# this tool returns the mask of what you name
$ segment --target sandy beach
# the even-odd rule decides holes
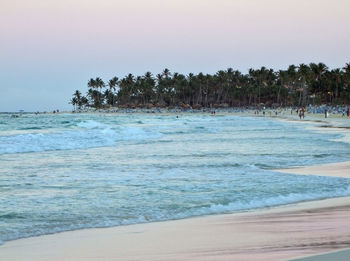
[[[345,197],[303,203],[238,214],[216,215],[172,221],[143,224],[102,229],[90,229],[24,239],[8,242],[0,247],[0,260],[165,260],[284,260],[342,249],[350,246],[350,197]],[[328,169],[321,166],[317,168],[312,166],[309,172],[307,167],[302,169],[309,174],[322,173]],[[339,164],[345,176],[349,175],[344,170],[344,166],[350,167],[350,162]],[[337,168],[337,164],[332,164],[332,168]]]
[[[105,228],[80,230],[11,241],[0,246],[0,261],[34,260],[38,261],[43,260],[57,261],[68,260],[287,260],[329,252],[350,247],[350,197],[338,198],[307,202],[236,214],[216,215],[199,217],[180,220]],[[282,172],[309,175],[324,175],[350,178],[350,162],[345,162],[283,170],[278,170]],[[350,255],[348,251],[331,254],[332,255],[345,257],[350,259]],[[323,256],[312,260],[334,260],[332,259],[316,259],[330,256]]]
[[[217,1],[203,0],[72,0],[0,0],[1,69],[0,94],[0,261],[304,261],[350,261],[350,32],[350,0],[221,0]]]

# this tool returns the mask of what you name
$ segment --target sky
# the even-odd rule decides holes
[[[185,74],[192,72],[214,73],[219,70],[231,67],[245,73],[250,68],[257,68],[264,66],[275,69],[285,69],[291,64],[323,62],[331,68],[340,68],[350,61],[350,29],[350,0],[123,0],[0,0],[0,111],[51,111],[55,109],[66,110],[73,108],[67,103],[76,89],[86,93],[88,79],[101,76],[106,82],[114,76],[123,77],[129,73],[140,75],[148,71],[157,74],[165,68]]]

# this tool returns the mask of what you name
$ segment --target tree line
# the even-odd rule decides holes
[[[220,70],[213,75],[200,73],[196,74],[191,73],[187,75],[176,73],[172,73],[166,68],[163,72],[154,76],[149,71],[140,77],[129,74],[123,78],[114,77],[106,83],[99,77],[90,79],[87,84],[88,90],[85,96],[77,89],[70,102],[74,107],[80,109],[86,107],[99,108],[120,107],[118,108],[153,107],[170,107],[179,106],[185,108],[191,107],[196,109],[214,107],[269,106],[305,106],[309,104],[350,104],[350,63],[346,63],[345,67],[330,70],[324,63],[312,63],[308,64],[291,65],[285,70],[276,71],[262,67],[258,69],[249,69],[249,73],[243,74],[237,70],[230,68],[226,70]]]

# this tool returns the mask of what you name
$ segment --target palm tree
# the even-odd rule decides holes
[[[279,88],[277,96],[277,100],[276,102],[280,104],[281,102],[281,90],[288,89],[288,76],[287,72],[283,70],[279,70],[278,72],[278,76],[277,76],[279,80],[278,83]],[[285,100],[285,105],[287,101],[286,102],[286,97]]]
[[[90,88],[88,92],[88,96],[93,100],[93,103],[96,109],[102,107],[103,103],[103,97],[102,92],[101,94],[102,89],[105,85],[104,81],[99,77],[95,78],[96,79],[91,78],[88,82],[88,87]],[[99,89],[100,89],[100,91],[96,90]],[[94,100],[97,99],[98,99],[98,101]]]
[[[76,106],[78,103],[77,98],[76,97],[72,97],[69,103],[73,105],[74,109],[75,110],[76,110]]]
[[[303,97],[302,100],[302,105],[305,106],[307,102],[308,94],[308,83],[310,80],[310,69],[307,65],[303,64],[300,64],[298,68],[298,74],[301,85]]]
[[[106,104],[112,106],[114,105],[114,96],[113,92],[109,89],[106,89],[103,94],[106,101]]]
[[[116,95],[115,95],[117,84],[118,86],[118,79],[119,81],[118,77],[113,77],[113,78],[109,80],[108,84],[109,88],[109,93],[108,93],[110,98],[111,98],[113,99],[109,99],[109,103],[107,104],[111,104],[109,105],[113,106],[115,105],[115,101]]]
[[[146,72],[143,77],[142,80],[141,92],[142,94],[143,100],[143,104],[150,103],[151,101],[154,102],[155,100],[155,96],[154,92],[155,88],[155,80],[152,75],[151,72]]]
[[[257,85],[257,72],[252,68],[250,68],[248,72],[248,76],[249,94],[249,99],[248,103],[251,104],[252,104],[252,100],[254,97],[254,104],[256,107],[256,92],[255,92]]]
[[[162,73],[165,78],[167,79],[171,77],[171,74],[169,69],[165,68]]]
[[[301,94],[299,91],[299,97],[298,94],[298,89],[297,80],[298,82],[297,67],[294,65],[290,65],[286,71],[288,79],[287,86],[288,86],[291,98],[292,98],[291,103],[295,105],[298,103],[298,107],[300,105],[301,99]],[[298,101],[298,102],[295,101],[299,100]]]
[[[342,87],[340,87],[342,84],[343,80],[343,76],[340,69],[338,68],[334,70],[332,70],[332,74],[333,73],[335,80],[334,82],[335,84],[334,99],[337,100],[339,95],[339,89]]]
[[[173,80],[172,80],[170,72],[168,68],[164,69],[162,73],[156,76],[157,80],[157,82],[158,102],[163,105],[163,104],[169,106],[171,103],[173,99],[174,93]]]
[[[342,98],[344,102],[350,102],[350,63],[346,63],[346,64],[342,69],[342,73],[344,81],[342,89]]]
[[[319,100],[319,102],[322,102],[322,88],[324,84],[323,79],[325,74],[328,70],[327,66],[325,64],[321,63],[316,64],[314,63],[310,63],[309,67],[310,66],[312,78],[312,90],[314,94],[315,95],[316,95]]]
[[[80,102],[81,105],[79,105],[84,107],[88,105],[88,99],[84,96],[82,96]]]
[[[82,99],[81,98],[82,96],[80,91],[78,90],[76,90],[74,94],[74,95],[77,99],[78,101]]]
[[[76,90],[73,95],[73,97],[70,102],[74,107],[74,110],[76,110],[76,107],[78,104],[78,108],[81,109],[81,107],[86,105],[86,98],[83,96],[82,95],[80,91],[78,90]]]
[[[78,105],[79,110],[80,109],[82,105],[82,101],[81,103],[82,97],[81,92],[78,90],[76,90],[74,94]]]
[[[118,104],[123,105],[127,105],[132,103],[135,99],[135,79],[133,75],[132,74],[128,74],[128,75],[121,79],[119,83],[119,90],[117,94],[117,100]]]
[[[102,107],[102,103],[101,103],[103,96],[102,98],[102,93],[97,90],[93,89],[89,89],[87,95],[89,97],[91,102],[92,102],[92,106],[95,108],[100,108]]]
[[[88,82],[88,87],[93,89],[96,88],[96,83],[95,79],[91,78]]]
[[[151,103],[160,106],[170,106],[184,104],[209,107],[214,104],[219,105],[226,104],[230,106],[271,104],[307,105],[310,98],[315,97],[313,102],[317,104],[324,102],[329,102],[333,104],[346,103],[350,102],[350,63],[346,64],[344,68],[329,71],[326,65],[322,63],[310,63],[309,65],[301,64],[299,66],[291,65],[285,70],[274,71],[265,67],[258,69],[250,69],[247,75],[231,68],[220,70],[213,75],[200,73],[196,74],[191,73],[186,76],[178,73],[172,73],[167,69],[153,77],[151,73],[147,72],[142,76],[135,76],[129,74],[120,80],[116,76],[109,80],[107,84],[108,88],[102,93],[105,84],[100,77],[92,78],[88,81],[88,91],[86,98],[77,90],[70,101],[74,107],[91,106],[97,108],[103,107],[105,98],[107,105],[115,106],[117,100],[118,106],[143,106]]]
[[[99,89],[100,94],[98,94],[99,102],[99,107],[102,107],[103,105],[103,100],[104,98],[102,92],[102,88],[105,87],[105,84],[103,80],[99,77],[98,76],[95,80],[96,88]]]
[[[205,94],[204,89],[204,87],[206,82],[206,78],[205,76],[201,71],[197,76],[198,81],[199,85],[198,96],[197,94],[196,104],[200,104],[201,106],[205,105],[203,103],[203,94]]]

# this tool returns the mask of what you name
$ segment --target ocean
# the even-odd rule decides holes
[[[278,173],[274,169],[350,160],[350,144],[340,140],[341,135],[318,132],[309,129],[299,122],[285,122],[267,117],[214,116],[199,114],[172,115],[150,114],[43,114],[39,115],[25,114],[15,119],[8,114],[0,114],[0,244],[15,239],[72,230],[97,227],[106,227],[185,218],[202,215],[239,212],[261,208],[319,199],[346,196],[350,196],[350,179],[319,176],[286,174]]]

